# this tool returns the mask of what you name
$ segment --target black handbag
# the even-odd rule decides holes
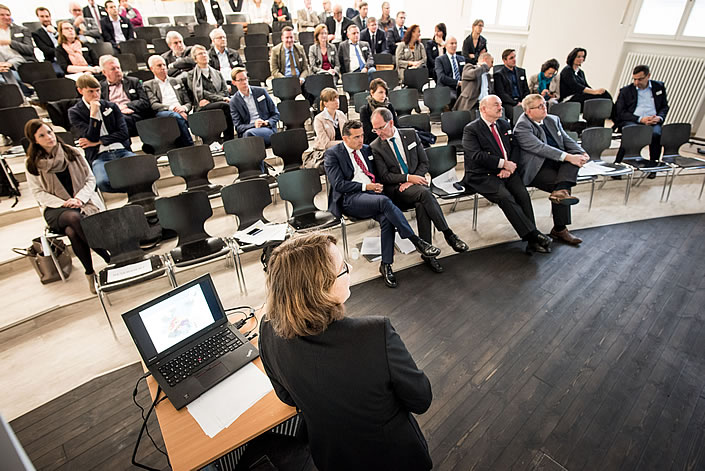
[[[14,252],[27,258],[39,277],[42,284],[47,284],[61,279],[51,255],[44,255],[40,238],[38,237],[32,240],[32,245],[26,249],[12,248]],[[47,239],[53,253],[56,258],[65,278],[68,278],[72,270],[72,257],[64,242],[59,239]]]

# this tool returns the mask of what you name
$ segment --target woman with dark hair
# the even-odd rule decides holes
[[[443,23],[439,23],[434,28],[434,36],[431,41],[428,41],[425,46],[427,59],[426,64],[432,79],[436,80],[435,71],[435,62],[436,58],[445,53],[445,46],[447,34],[447,26]]]
[[[331,74],[337,80],[340,75],[340,66],[335,45],[328,42],[328,31],[326,25],[320,24],[314,29],[314,42],[309,49],[309,62],[312,74]]]
[[[274,22],[280,22],[291,21],[291,17],[289,13],[288,9],[284,4],[284,0],[274,0],[272,7],[272,16]]]
[[[529,89],[532,94],[541,94],[546,101],[553,99],[554,103],[558,97],[558,89],[557,84],[560,80],[555,78],[560,66],[559,62],[555,59],[550,59],[542,64],[540,73],[534,75],[529,78]]]
[[[65,74],[82,73],[101,74],[101,69],[98,65],[98,58],[93,50],[81,43],[77,36],[74,26],[69,21],[60,21],[58,25],[58,45],[55,50],[55,56],[57,62]]]
[[[476,65],[480,54],[487,51],[487,41],[481,34],[484,27],[484,21],[481,19],[476,19],[472,25],[472,33],[465,38],[462,47],[462,53],[465,57],[467,62]]]
[[[425,66],[427,57],[425,48],[420,40],[420,25],[414,24],[407,29],[402,42],[397,45],[396,52],[396,61],[399,78],[403,83],[404,73],[407,68],[416,68]]]
[[[363,126],[364,143],[369,144],[377,137],[373,130],[371,122],[371,116],[375,109],[380,107],[384,107],[388,109],[392,112],[395,127],[399,127],[397,115],[394,108],[388,98],[388,86],[383,79],[379,78],[371,80],[369,87],[370,94],[367,99],[368,103],[360,110],[360,120]]]
[[[432,469],[432,463],[426,441],[413,415],[424,413],[432,402],[431,386],[427,377],[417,366],[388,318],[379,316],[346,317],[344,303],[350,296],[350,266],[344,260],[332,235],[316,232],[286,241],[273,251],[268,267],[266,313],[261,322],[259,347],[263,366],[279,399],[300,410],[307,428],[311,453],[316,468],[322,471],[375,470],[421,471]]]
[[[590,87],[586,80],[584,72],[581,68],[587,56],[587,52],[585,48],[575,47],[569,54],[567,58],[566,65],[562,70],[560,74],[560,97],[562,102],[566,101],[577,102],[581,103],[581,109],[585,100],[595,98],[607,98],[612,100],[611,95],[603,88],[594,89]]]
[[[37,201],[47,224],[53,232],[66,234],[71,242],[72,250],[83,265],[91,293],[96,294],[94,283],[94,272],[90,250],[80,223],[82,218],[105,210],[104,204],[96,191],[96,179],[87,161],[78,150],[64,143],[60,138],[56,137],[52,129],[40,119],[32,119],[25,124],[24,132],[29,144],[25,165],[27,171],[26,176],[30,190]],[[95,250],[107,263],[110,259],[108,252],[102,249]]]

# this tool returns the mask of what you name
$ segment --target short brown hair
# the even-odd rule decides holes
[[[45,11],[49,12],[49,9],[45,7],[41,6],[35,9],[35,15],[38,16],[38,13],[41,11]]]
[[[358,9],[362,8],[364,6],[368,6],[368,3],[365,1],[361,2],[360,2],[358,6]]]
[[[477,19],[473,21],[472,26],[473,28],[481,23],[482,23],[484,27],[484,21],[481,19]]]
[[[373,93],[380,87],[384,88],[386,93],[388,94],[389,93],[389,89],[387,84],[384,80],[380,78],[376,78],[371,81],[369,85],[369,90],[371,94]]]
[[[293,27],[289,26],[286,26],[281,29],[281,33],[292,31],[292,32],[294,31]]]
[[[502,53],[501,58],[502,56],[502,60],[506,60],[509,55],[514,52],[515,52],[515,49],[514,49],[508,48],[510,49],[505,49]]]
[[[88,74],[80,75],[76,81],[76,88],[83,89],[88,88],[93,89],[100,88],[100,84],[97,79],[93,76]]]
[[[289,339],[299,336],[308,336],[321,334],[333,322],[344,317],[344,306],[331,296],[330,291],[337,278],[338,268],[333,266],[333,262],[329,252],[331,244],[336,244],[337,240],[333,235],[320,232],[312,232],[286,241],[273,251],[268,266],[266,283],[267,289],[267,319],[272,325],[274,331],[278,336]]]
[[[326,103],[333,100],[339,96],[337,90],[331,87],[327,87],[322,90],[320,94],[320,109],[322,110],[324,107],[324,103]]]

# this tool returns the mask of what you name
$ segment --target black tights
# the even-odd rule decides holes
[[[90,274],[94,273],[90,250],[84,233],[80,223],[81,217],[79,210],[72,210],[70,211],[64,211],[59,217],[57,223],[59,227],[66,235],[70,240],[73,251],[83,266],[86,274]],[[102,257],[107,263],[110,259],[108,252],[103,249],[94,249],[96,253]]]

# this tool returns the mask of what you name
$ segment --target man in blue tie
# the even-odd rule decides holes
[[[372,72],[376,71],[374,65],[373,54],[369,44],[364,41],[360,41],[360,28],[356,25],[349,25],[347,32],[348,39],[341,42],[338,48],[338,55],[341,66],[341,75],[348,72],[367,72],[370,77]]]
[[[298,77],[302,85],[309,73],[308,61],[303,46],[294,43],[293,27],[287,26],[282,29],[281,36],[282,42],[271,49],[270,66],[272,78],[289,77]]]
[[[456,54],[457,48],[457,38],[450,36],[446,42],[446,54],[440,55],[435,59],[435,69],[438,85],[450,88],[451,99],[450,108],[452,108],[460,93],[460,89],[462,73],[465,63],[465,58],[460,54]]]

